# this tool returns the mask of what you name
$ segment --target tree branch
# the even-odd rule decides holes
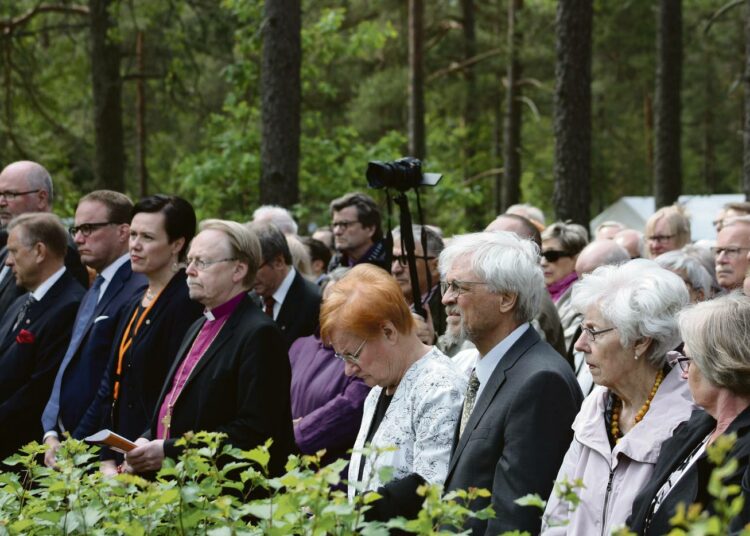
[[[704,34],[708,34],[712,25],[715,22],[727,12],[732,9],[742,4],[744,0],[733,0],[720,8],[710,17],[704,30]]]
[[[430,82],[438,78],[464,69],[490,57],[498,55],[503,52],[503,49],[495,48],[484,52],[460,62],[454,62],[448,67],[434,72],[426,78],[426,82]]]
[[[0,21],[0,28],[3,34],[11,34],[17,27],[26,23],[35,16],[42,13],[51,13],[49,12],[72,14],[87,16],[89,15],[89,10],[87,6],[79,5],[71,5],[41,4],[23,14],[9,20]]]

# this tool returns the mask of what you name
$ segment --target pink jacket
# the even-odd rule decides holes
[[[680,376],[679,366],[674,368],[664,379],[642,421],[632,428],[612,450],[610,447],[605,427],[604,416],[607,389],[599,386],[586,398],[573,424],[574,439],[564,459],[556,481],[582,479],[585,488],[576,490],[581,502],[573,512],[569,503],[557,497],[554,490],[547,503],[543,516],[542,535],[568,534],[573,535],[608,535],[617,527],[624,525],[631,511],[633,500],[643,485],[651,476],[663,442],[670,437],[678,424],[688,419],[695,406],[687,384]]]

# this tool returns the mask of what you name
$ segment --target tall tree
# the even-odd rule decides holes
[[[465,165],[468,171],[467,176],[471,175],[473,171],[470,162],[475,152],[478,109],[479,102],[477,90],[476,71],[474,63],[477,51],[475,20],[475,9],[473,0],[461,0],[462,11],[464,42],[464,59],[465,97],[463,118],[467,134],[465,144]]]
[[[592,0],[560,0],[557,7],[556,28],[556,47],[557,55],[555,72],[556,78],[554,120],[555,142],[555,157],[554,170],[555,184],[553,198],[556,217],[561,220],[571,220],[588,228],[589,218],[591,161],[591,80],[592,28],[593,9]]]
[[[746,0],[745,28],[745,40],[746,44],[745,59],[744,88],[744,116],[743,149],[743,188],[746,199],[750,200],[750,0]]]
[[[425,157],[426,150],[424,114],[425,113],[424,98],[423,50],[424,32],[423,26],[424,10],[423,0],[409,0],[408,4],[409,74],[408,92],[409,96],[408,115],[408,147],[410,155],[421,159]]]
[[[301,0],[266,0],[263,27],[263,42],[261,72],[261,104],[262,126],[260,200],[261,204],[273,204],[290,207],[299,201],[299,178],[301,99]]]
[[[681,104],[682,42],[682,0],[659,0],[657,35],[657,58],[654,113],[655,111],[654,198],[656,208],[674,203],[681,193],[682,183],[681,156],[681,127],[680,122]]]
[[[101,187],[123,192],[125,188],[125,157],[122,112],[122,78],[120,70],[121,56],[119,45],[111,40],[110,33],[114,27],[109,11],[115,0],[89,0],[90,26],[90,53],[93,96],[95,148],[95,163],[94,170],[97,184]]]
[[[523,6],[523,0],[508,0],[508,52],[506,106],[504,145],[504,174],[502,200],[503,211],[510,206],[519,202],[520,196],[521,162],[522,98],[520,81],[522,72],[520,53],[523,37],[518,25],[518,15]]]

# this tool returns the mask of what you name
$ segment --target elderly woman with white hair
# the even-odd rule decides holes
[[[708,481],[712,468],[705,450],[722,435],[735,433],[738,438],[728,456],[739,461],[734,471],[722,480],[723,486],[740,485],[744,499],[744,509],[730,521],[729,532],[737,534],[750,520],[750,467],[750,299],[737,292],[686,308],[679,316],[679,328],[685,343],[682,353],[672,352],[672,359],[676,368],[686,378],[696,403],[704,409],[694,413],[662,447],[653,475],[634,502],[630,522],[631,528],[639,534],[661,535],[671,531],[670,520],[674,515],[678,504],[701,503],[711,514],[715,513],[713,499],[708,491]]]
[[[573,424],[574,438],[558,473],[557,482],[582,480],[583,488],[577,491],[581,503],[575,508],[553,491],[543,517],[543,534],[610,534],[613,528],[626,522],[635,495],[650,478],[662,444],[680,423],[687,420],[693,408],[691,395],[679,372],[667,366],[666,354],[680,342],[676,315],[688,302],[688,293],[681,278],[650,261],[637,259],[620,266],[602,266],[573,287],[572,306],[583,315],[582,333],[576,343],[576,349],[582,351],[597,386],[584,402]]]
[[[691,303],[696,303],[708,299],[712,297],[712,277],[698,259],[682,250],[673,250],[658,256],[654,261],[662,267],[674,273],[682,279],[689,293]]]

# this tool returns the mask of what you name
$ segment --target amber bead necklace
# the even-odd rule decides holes
[[[650,393],[647,399],[635,416],[634,419],[635,424],[639,423],[643,418],[648,410],[653,399],[663,379],[664,374],[662,370],[659,370],[656,376],[654,384]],[[622,406],[622,402],[618,397],[615,401],[614,406],[612,411],[611,426],[610,430],[616,444],[619,442],[623,435],[620,430],[619,425],[619,419]]]

